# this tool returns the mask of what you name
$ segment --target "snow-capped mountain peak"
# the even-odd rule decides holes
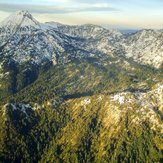
[[[0,24],[0,28],[7,28],[11,30],[11,29],[13,30],[14,28],[23,27],[27,26],[40,27],[40,23],[36,20],[33,17],[28,11],[23,11],[25,10],[16,12],[8,17],[3,21]]]
[[[56,36],[54,32],[53,31],[53,35],[49,34],[47,31],[42,29],[42,24],[35,20],[31,14],[27,11],[19,11],[6,18],[0,25],[0,44],[1,50],[0,55],[4,57],[5,58],[11,58],[15,61],[19,63],[27,62],[34,63],[41,63],[47,61],[53,61],[51,62],[56,63],[55,59],[57,54],[62,50],[61,43],[57,43],[59,38],[54,37]]]

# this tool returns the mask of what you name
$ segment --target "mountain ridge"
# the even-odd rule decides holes
[[[54,51],[61,51],[57,55],[62,58],[62,53],[67,51],[66,46],[73,47],[73,53],[78,53],[78,50],[82,51],[82,53],[86,52],[83,56],[87,57],[87,50],[89,53],[93,52],[95,56],[99,53],[113,56],[122,55],[125,57],[130,58],[137,62],[141,64],[148,64],[152,66],[157,68],[161,67],[163,61],[162,58],[163,53],[162,52],[162,44],[160,38],[162,34],[162,31],[156,30],[143,30],[127,36],[127,37],[118,31],[114,30],[109,30],[100,26],[90,24],[73,26],[69,25],[65,25],[58,23],[40,23],[32,17],[30,13],[26,11],[19,11],[14,14],[15,20],[9,17],[15,26],[11,35],[10,30],[5,29],[1,27],[0,29],[1,31],[0,35],[2,47],[5,47],[9,41],[11,41],[12,37],[16,37],[23,40],[23,35],[32,35],[37,32],[41,34],[38,35],[44,35],[43,38],[46,42],[52,38],[52,39],[48,44],[52,46],[50,48]],[[50,61],[52,60],[51,58],[52,52],[48,52],[46,59]],[[145,35],[139,38],[140,32]],[[77,58],[77,54],[72,54],[72,50],[69,55],[75,55]],[[25,23],[21,25],[21,21],[25,21]],[[157,45],[157,49],[153,49],[153,45],[155,48]],[[153,37],[153,41],[149,39]],[[32,47],[33,51],[36,47]],[[139,51],[143,51],[141,55]],[[6,21],[8,24],[8,17]],[[21,29],[18,28],[19,24]],[[16,23],[18,19],[18,25]],[[24,42],[20,42],[21,45]],[[51,42],[56,42],[54,43],[49,43]],[[53,50],[56,48],[58,50]],[[155,32],[153,33],[149,31]],[[9,49],[13,49],[12,47]],[[58,46],[60,50],[57,48]]]

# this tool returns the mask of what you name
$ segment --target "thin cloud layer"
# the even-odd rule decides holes
[[[26,1],[18,0],[0,0],[0,21],[1,21],[10,14],[16,11],[21,10],[27,10],[36,17],[39,21],[43,22],[48,21],[58,21],[63,23],[74,24],[81,24],[90,23],[102,25],[100,24],[106,24],[119,27],[136,28],[163,28],[163,0],[30,0]]]
[[[110,7],[106,5],[101,5],[101,6],[97,4],[98,5],[92,5],[92,8],[90,5],[81,7],[66,7],[50,6],[36,5],[32,5],[16,4],[10,4],[2,3],[4,4],[0,4],[0,10],[4,12],[15,12],[19,10],[28,10],[29,12],[36,13],[45,13],[60,14],[68,13],[81,12],[99,12],[119,11],[118,9]]]

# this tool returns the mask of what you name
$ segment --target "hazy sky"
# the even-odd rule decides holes
[[[24,0],[26,1],[20,0],[0,0],[0,21],[1,21],[10,14],[16,11],[21,10],[28,10],[37,20],[41,22],[54,21],[67,24],[87,24],[85,23],[100,24],[106,26],[118,28],[163,28],[163,0]]]

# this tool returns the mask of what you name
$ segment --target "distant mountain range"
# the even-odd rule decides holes
[[[128,35],[124,35],[119,31],[113,30],[109,30],[99,26],[90,24],[78,26],[74,26],[64,25],[57,23],[51,22],[43,24],[34,19],[31,14],[26,11],[19,11],[5,19],[0,25],[0,34],[1,56],[7,57],[11,56],[17,62],[28,62],[26,61],[37,63],[43,62],[46,60],[52,61],[57,64],[58,60],[63,60],[62,53],[66,51],[67,55],[78,57],[87,57],[91,55],[98,55],[103,54],[111,56],[123,55],[124,57],[131,58],[135,61],[141,64],[148,64],[158,68],[160,67],[163,61],[162,42],[162,31],[150,30],[144,30]]]

